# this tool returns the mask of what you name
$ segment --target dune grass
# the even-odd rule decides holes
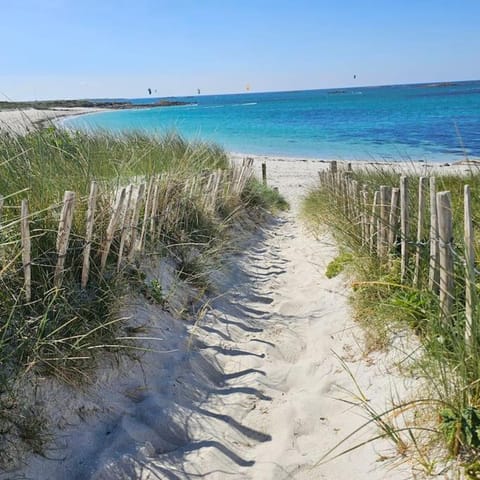
[[[471,185],[473,208],[473,225],[478,226],[480,219],[480,171],[474,168],[465,175],[455,174],[437,176],[437,191],[447,190],[452,193],[454,221],[455,279],[455,301],[452,315],[447,324],[441,322],[438,296],[428,288],[428,270],[429,256],[427,247],[422,245],[420,280],[418,287],[412,287],[413,259],[411,254],[407,281],[402,283],[400,279],[400,248],[395,248],[389,253],[390,261],[385,263],[369,253],[368,247],[362,245],[360,225],[344,215],[344,198],[339,197],[325,185],[312,190],[305,200],[303,206],[303,214],[314,229],[329,228],[339,244],[340,256],[330,267],[330,271],[339,271],[347,265],[354,277],[352,300],[356,317],[366,329],[367,349],[383,348],[388,346],[395,332],[408,326],[416,335],[423,345],[423,354],[415,364],[415,374],[423,376],[426,391],[417,393],[422,396],[422,409],[428,403],[429,421],[435,411],[437,420],[433,428],[452,457],[459,456],[473,465],[480,447],[480,333],[478,328],[474,329],[471,347],[465,342],[465,319],[464,304],[465,276],[463,234],[463,185]],[[400,174],[390,167],[365,170],[356,170],[350,175],[362,185],[367,185],[370,192],[378,189],[380,185],[395,187],[399,185]],[[412,167],[409,177],[409,203],[412,250],[416,239],[419,171]],[[476,256],[480,255],[480,236],[477,235],[475,246]],[[478,307],[474,314],[474,323],[478,325],[480,314]],[[428,242],[427,230],[421,244]],[[406,357],[413,352],[404,352]],[[415,399],[408,406],[415,405]],[[421,415],[415,421],[421,422]],[[413,435],[410,429],[407,435]],[[402,404],[399,409],[407,407]]]
[[[206,277],[229,240],[229,228],[246,212],[258,212],[285,206],[278,193],[265,188],[254,178],[250,178],[239,196],[224,190],[212,210],[207,210],[202,195],[188,193],[187,185],[194,179],[201,179],[220,169],[228,176],[231,169],[226,153],[214,144],[190,143],[175,135],[153,138],[138,133],[113,135],[104,132],[89,134],[49,128],[20,136],[0,131],[0,193],[4,200],[0,221],[0,453],[0,464],[5,465],[14,460],[6,447],[14,436],[32,443],[32,450],[40,449],[40,436],[32,434],[33,430],[40,432],[42,422],[26,421],[40,418],[15,395],[15,384],[24,374],[51,375],[74,386],[87,382],[100,352],[136,351],[133,336],[122,330],[125,326],[118,309],[123,296],[132,292],[168,308],[168,300],[157,281],[146,282],[139,258],[117,270],[115,255],[119,247],[117,240],[112,245],[112,253],[104,273],[100,273],[98,253],[101,237],[112,211],[112,201],[118,188],[132,182],[140,183],[162,174],[158,189],[160,215],[156,225],[156,235],[147,238],[146,255],[153,259],[168,256],[174,262],[180,278],[203,288],[207,287]],[[74,190],[77,198],[62,288],[54,287],[52,281],[56,258],[56,239],[62,198],[65,190]],[[98,181],[101,193],[98,198],[95,223],[98,227],[93,239],[94,251],[88,288],[81,290],[80,283],[88,193],[92,179]],[[32,301],[26,302],[23,290],[23,273],[19,221],[21,201],[28,198],[32,244]]]

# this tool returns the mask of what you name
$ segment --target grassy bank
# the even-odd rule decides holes
[[[141,268],[142,257],[155,260],[166,256],[173,262],[180,278],[195,285],[200,290],[208,288],[207,273],[231,241],[230,230],[237,221],[246,216],[260,218],[265,211],[283,206],[283,200],[274,192],[264,187],[247,172],[239,184],[242,171],[230,165],[224,151],[212,144],[189,143],[175,135],[153,138],[137,134],[114,136],[104,133],[92,135],[48,129],[22,136],[0,133],[0,193],[3,197],[0,222],[0,450],[15,439],[40,438],[35,433],[35,414],[15,394],[15,386],[23,375],[49,375],[73,385],[86,383],[100,353],[135,350],[134,335],[125,331],[117,309],[124,295],[131,292],[170,308],[158,281],[147,282]],[[107,230],[119,191],[131,182],[130,196],[140,195],[138,186],[143,184],[145,196],[155,197],[155,213],[151,215],[148,201],[139,202],[138,221],[116,225],[105,269],[99,267]],[[54,283],[55,269],[59,258],[57,240],[63,195],[66,190],[76,192],[75,208],[61,286]],[[96,205],[89,280],[85,289],[80,283],[86,240],[87,205],[92,181],[96,181],[99,189]],[[30,214],[28,219],[31,237],[31,301],[25,295],[25,265],[21,258],[24,247],[20,231],[20,203],[27,199]],[[117,262],[125,238],[132,243],[128,248],[133,257]],[[134,230],[137,238],[145,232],[144,246],[136,252]],[[0,465],[15,461],[0,452]],[[209,193],[213,186],[210,180],[218,181],[214,197]],[[129,206],[126,202],[123,215],[126,219]]]
[[[427,471],[433,472],[442,461],[438,454],[429,457],[427,445],[433,436],[442,441],[450,455],[468,463],[467,474],[477,475],[477,453],[480,447],[480,332],[476,326],[480,320],[476,300],[473,316],[473,332],[470,340],[466,341],[464,234],[463,188],[466,183],[471,186],[472,193],[473,225],[477,226],[480,219],[480,173],[475,170],[466,175],[444,175],[436,177],[437,191],[451,191],[452,197],[454,278],[453,308],[447,322],[442,320],[438,295],[435,288],[429,288],[429,231],[425,228],[423,238],[417,238],[419,176],[412,166],[409,176],[409,217],[411,228],[407,241],[411,251],[405,278],[401,278],[400,237],[396,238],[387,258],[379,258],[365,242],[360,219],[347,214],[345,194],[324,183],[310,193],[303,204],[303,213],[315,229],[327,228],[333,233],[339,245],[340,255],[329,268],[329,274],[334,275],[347,268],[354,276],[352,299],[356,316],[366,330],[367,349],[387,348],[396,332],[407,327],[413,331],[423,346],[422,354],[415,353],[414,374],[424,377],[425,390],[410,402],[396,407],[384,417],[387,423],[397,412],[415,409],[414,421],[406,431],[397,435],[385,428],[383,432],[398,444],[410,444],[422,457]],[[364,189],[370,191],[368,207],[371,211],[373,194],[381,186],[399,187],[400,174],[389,167],[366,170],[356,170],[347,174]],[[415,251],[420,251],[418,281],[413,281],[415,269]],[[477,259],[480,250],[478,238],[474,245]],[[428,442],[420,432],[428,431]],[[405,359],[414,352],[404,352]],[[477,298],[478,290],[477,285],[473,292]],[[426,218],[431,214],[427,207]]]

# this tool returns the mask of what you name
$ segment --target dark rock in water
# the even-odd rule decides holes
[[[423,84],[419,84],[418,87],[437,88],[446,87],[457,86],[458,84],[459,83],[451,82],[435,82],[437,83]]]

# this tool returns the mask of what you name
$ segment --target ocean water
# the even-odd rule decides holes
[[[480,158],[480,80],[450,84],[410,85],[340,89],[218,95],[201,95],[174,99],[192,103],[186,106],[160,107],[148,109],[113,111],[70,118],[62,123],[69,128],[93,130],[102,129],[117,132],[136,130],[154,134],[175,131],[189,139],[212,141],[220,144],[228,151],[260,155],[349,160],[405,160],[439,162],[453,162],[467,157]],[[134,99],[136,103],[155,102],[158,98]]]

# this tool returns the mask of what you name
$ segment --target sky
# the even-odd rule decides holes
[[[146,97],[148,87],[159,97],[195,95],[198,87],[205,94],[244,92],[247,84],[256,92],[480,79],[480,36],[478,32],[480,5],[478,0],[96,0],[0,0],[0,100],[31,100],[69,98],[125,98]]]

